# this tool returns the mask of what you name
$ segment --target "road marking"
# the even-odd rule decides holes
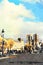
[[[8,56],[6,57],[1,57],[0,60],[4,59],[9,58]]]

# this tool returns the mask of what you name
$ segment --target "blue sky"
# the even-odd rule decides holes
[[[2,0],[0,0],[1,3]]]
[[[4,28],[6,32],[5,33],[5,37],[6,37],[10,38],[8,37],[12,38],[16,38],[20,37],[25,38],[27,34],[32,34],[36,33],[41,37],[39,38],[43,39],[43,0],[0,0],[0,31],[3,27]]]
[[[24,5],[27,9],[31,9],[35,16],[36,16],[36,19],[35,20],[37,22],[39,21],[40,22],[40,21],[43,22],[43,4],[42,3],[36,3],[34,4],[35,3],[23,2],[22,0],[9,0],[9,2],[12,2],[15,3],[17,5],[20,4],[20,3]],[[31,20],[31,21],[34,21],[34,20]],[[29,19],[30,20],[30,19]]]

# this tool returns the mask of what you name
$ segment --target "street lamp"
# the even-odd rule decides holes
[[[4,32],[5,32],[3,28],[1,32],[3,34],[1,35],[4,39]]]
[[[4,40],[2,40],[2,57],[4,54],[4,49],[3,51],[4,47]],[[2,29],[1,34],[3,35],[1,35],[4,39],[4,29]]]

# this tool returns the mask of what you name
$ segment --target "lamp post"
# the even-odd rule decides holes
[[[4,40],[2,40],[2,57],[4,54]],[[1,34],[3,35],[1,35],[4,39],[4,29],[2,29]]]

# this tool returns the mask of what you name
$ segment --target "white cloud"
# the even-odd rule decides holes
[[[10,37],[14,37],[15,38],[20,36],[23,37],[27,35],[25,34],[32,33],[36,33],[40,34],[40,37],[43,38],[42,35],[43,37],[43,23],[42,22],[38,23],[40,22],[35,23],[37,22],[24,22],[23,18],[24,17],[26,17],[34,19],[35,17],[32,12],[31,10],[27,10],[22,4],[18,5],[16,5],[7,1],[8,0],[3,0],[3,1],[0,5],[0,31],[3,27],[5,30],[5,36]],[[19,17],[22,16],[23,16],[23,17]]]
[[[3,4],[2,2],[4,8],[4,12],[8,14],[13,15],[15,17],[22,16],[27,17],[33,19],[35,19],[35,17],[31,10],[27,10],[22,4],[16,5],[13,3],[8,2],[8,0],[3,0]]]

